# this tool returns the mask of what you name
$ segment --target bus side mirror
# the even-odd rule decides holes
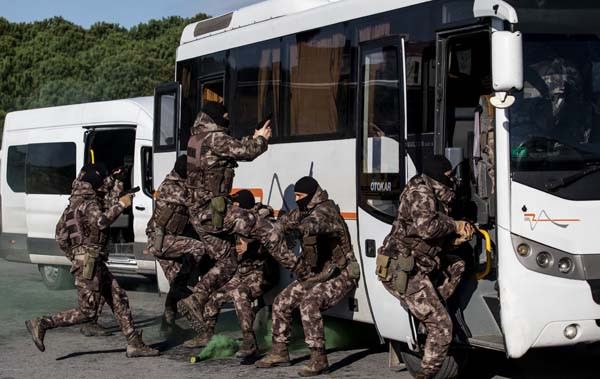
[[[496,94],[490,101],[497,108],[508,108],[514,103],[515,99],[509,92],[516,90],[519,91],[523,89],[523,59],[522,36],[521,32],[501,31],[496,31],[491,35],[492,43],[492,78],[493,88]]]

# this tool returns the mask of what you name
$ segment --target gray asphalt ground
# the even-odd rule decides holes
[[[162,356],[154,358],[126,359],[125,354],[125,338],[119,333],[109,308],[104,310],[99,323],[116,331],[111,337],[83,337],[77,327],[50,330],[46,337],[46,353],[40,353],[33,344],[23,322],[32,317],[68,309],[75,305],[75,290],[49,291],[43,285],[36,266],[0,261],[0,379],[19,378],[228,378],[298,378],[296,371],[308,358],[299,327],[295,332],[292,356],[293,366],[268,370],[255,369],[252,365],[244,365],[234,358],[217,358],[190,365],[189,357],[200,352],[182,348],[181,343],[193,335],[184,320],[179,320],[177,331],[168,335],[161,331],[160,317],[164,298],[157,294],[155,285],[151,280],[124,278],[118,278],[128,292],[136,324],[144,330],[144,339],[162,351]],[[574,348],[537,351],[520,360],[505,360],[501,353],[484,353],[473,355],[469,378],[600,378],[600,371],[597,364],[600,351],[599,346],[584,346]],[[327,325],[328,346],[331,352],[329,358],[332,369],[331,378],[393,378],[404,379],[412,377],[405,371],[395,371],[388,368],[388,356],[385,346],[379,346],[372,328],[365,325],[355,325],[343,322],[329,321]],[[241,337],[234,312],[228,307],[221,316],[216,333],[235,338]],[[262,350],[267,349],[268,331],[262,326],[258,332]]]

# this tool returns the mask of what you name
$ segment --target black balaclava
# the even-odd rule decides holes
[[[187,155],[183,155],[179,156],[175,163],[174,170],[182,179],[187,179]]]
[[[453,170],[452,169],[452,165],[449,160],[445,157],[441,155],[436,155],[432,157],[425,158],[423,162],[423,168],[422,173],[437,181],[446,186],[452,189],[453,187],[453,183],[451,179],[443,173]]]
[[[224,128],[229,128],[229,121],[223,117],[228,112],[225,106],[221,103],[210,101],[206,101],[202,108],[202,112],[206,114],[218,125]]]
[[[298,206],[302,211],[306,210],[308,205],[311,201],[313,199],[314,195],[317,190],[319,186],[318,182],[314,178],[306,176],[297,181],[294,187],[294,192],[307,194],[308,196],[298,201],[297,202]]]
[[[90,184],[91,184],[92,188],[96,191],[101,187],[104,182],[104,179],[99,171],[92,166],[91,165],[87,167],[86,168],[85,173],[81,180],[82,182],[86,182]]]
[[[235,202],[239,203],[239,206],[244,209],[252,209],[255,205],[256,203],[254,195],[248,190],[242,190],[235,193],[232,197],[232,201]]]

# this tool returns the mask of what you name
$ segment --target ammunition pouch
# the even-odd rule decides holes
[[[161,227],[166,234],[178,235],[182,234],[188,222],[189,218],[186,214],[179,213],[170,207],[164,207],[155,209],[155,221],[158,227]]]
[[[227,196],[231,192],[233,185],[233,181],[235,174],[234,168],[215,168],[213,169],[205,170],[203,174],[206,187],[209,191],[214,197]]]
[[[93,278],[96,264],[97,260],[101,253],[97,249],[86,248],[83,261],[83,277],[88,280],[90,280]]]
[[[302,237],[302,256],[305,262],[312,268],[316,268],[318,261],[317,236],[309,236],[311,235]]]
[[[347,267],[348,263],[348,261],[344,252],[342,248],[338,243],[333,249],[332,252],[332,256],[336,266],[341,270],[343,270]]]
[[[223,227],[226,210],[226,198],[223,196],[219,196],[211,199],[210,205],[211,211],[212,220],[212,224],[215,229],[220,229]]]
[[[347,270],[349,279],[353,280],[357,280],[359,279],[361,274],[360,265],[355,261],[351,261],[347,266]]]
[[[396,259],[379,253],[376,260],[376,273],[380,281],[385,282],[390,282],[390,286],[401,295],[405,294],[408,284],[408,280],[415,267],[415,258],[411,255],[407,256],[399,255]]]

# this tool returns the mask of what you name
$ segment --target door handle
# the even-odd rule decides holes
[[[366,256],[372,258],[376,257],[376,245],[375,240],[369,239],[368,238],[365,242],[366,248]]]
[[[146,208],[142,206],[136,206],[135,209],[140,211],[144,211]]]

